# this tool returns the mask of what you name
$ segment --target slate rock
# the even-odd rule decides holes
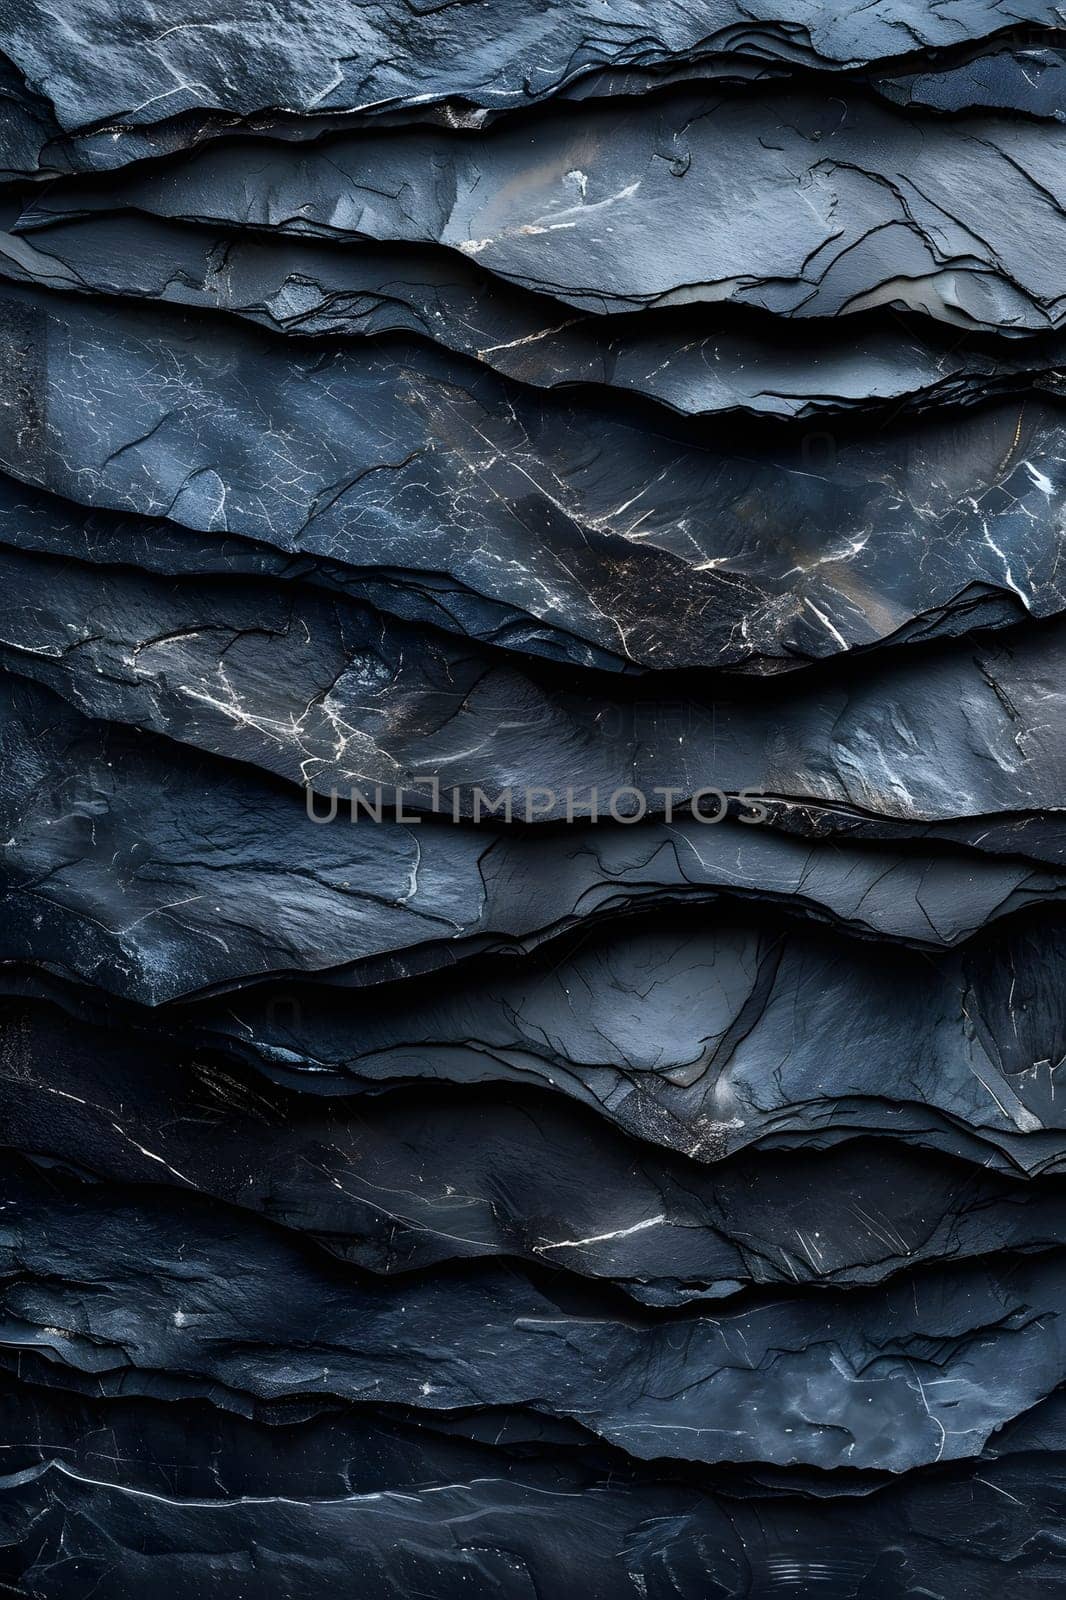
[[[0,1019],[0,1097],[7,1149],[107,1186],[164,1186],[252,1212],[354,1265],[397,1280],[401,1296],[406,1275],[451,1262],[503,1256],[614,1283],[643,1304],[662,1306],[729,1297],[748,1285],[869,1285],[919,1265],[1007,1251],[1046,1252],[1061,1239],[1066,1199],[1055,1182],[1017,1181],[891,1139],[853,1140],[820,1150],[757,1150],[704,1168],[624,1137],[603,1118],[522,1083],[464,1090],[456,1084],[420,1085],[416,1097],[406,1093],[330,1097],[284,1088],[242,1065],[113,1028],[89,1030],[50,1008],[10,1004]]]
[[[343,242],[363,240],[445,246],[510,282],[593,314],[724,300],[785,316],[824,317],[881,307],[910,309],[961,328],[1023,333],[1058,328],[1066,309],[1058,267],[1066,231],[1060,184],[1066,129],[987,114],[942,122],[931,138],[928,121],[860,94],[828,96],[798,89],[770,94],[683,92],[626,106],[587,104],[528,128],[503,122],[477,137],[433,129],[346,135],[295,152],[267,141],[207,147],[173,170],[135,172],[95,193],[79,184],[55,185],[28,206],[18,226],[26,229],[122,205],[160,216]]]
[[[302,354],[250,330],[210,328],[193,318],[38,296],[11,286],[6,307],[9,405],[0,421],[0,464],[21,480],[90,506],[178,522],[198,532],[254,540],[293,558],[321,559],[359,573],[448,574],[478,609],[483,601],[572,636],[623,665],[775,671],[904,635],[920,617],[926,635],[991,588],[1020,614],[1061,610],[1057,523],[1063,499],[1062,422],[1057,404],[1000,404],[977,413],[858,433],[816,451],[795,435],[757,452],[737,439],[716,448],[626,420],[508,388],[474,365],[464,369],[426,349],[382,347]]]
[[[562,311],[552,299],[502,284],[468,258],[409,247],[360,243],[340,249],[293,237],[275,240],[260,234],[219,234],[130,212],[55,225],[32,234],[0,234],[0,274],[10,280],[59,290],[167,302],[197,310],[223,311],[285,335],[318,341],[414,334],[534,388],[555,389],[594,384],[659,402],[687,416],[744,415],[807,420],[866,409],[894,415],[978,402],[1005,392],[1061,392],[1066,346],[1061,332],[1005,341],[945,330],[925,319],[885,321],[877,315],[818,326],[694,307],[653,313],[635,326],[633,317]]]

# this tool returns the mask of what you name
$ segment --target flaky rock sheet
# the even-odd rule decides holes
[[[700,0],[699,5],[293,3],[193,10],[175,0],[0,1],[0,1402],[0,1592],[31,1600],[764,1600],[785,1592],[847,1600],[1051,1600],[1062,1591],[1066,1465],[1066,213],[1066,13],[1042,4]]]
[[[587,105],[533,122],[534,135],[508,121],[479,134],[435,128],[342,135],[297,153],[270,140],[224,145],[192,155],[178,173],[150,167],[99,187],[61,184],[27,206],[16,226],[32,232],[54,220],[128,207],[155,215],[342,242],[366,239],[432,245],[475,259],[493,275],[581,310],[598,312],[726,300],[787,316],[837,316],[874,307],[906,307],[958,326],[1018,333],[1059,327],[1066,304],[1056,266],[1066,226],[1058,200],[1066,129],[977,114],[943,123],[932,140],[914,116],[856,95],[824,96],[794,90],[730,95],[683,90],[626,107]]]
[[[712,416],[742,413],[773,418],[812,418],[850,410],[900,413],[975,402],[1004,391],[1061,390],[1066,336],[1057,332],[1017,340],[1006,348],[976,333],[962,340],[956,330],[923,320],[885,322],[871,314],[836,325],[748,316],[695,306],[661,312],[635,328],[631,318],[561,308],[546,295],[499,283],[473,258],[361,241],[339,250],[312,240],[233,230],[225,233],[130,212],[92,215],[29,233],[17,231],[21,208],[11,208],[8,233],[0,234],[0,277],[75,293],[144,299],[224,312],[303,340],[414,334],[536,389],[595,386],[653,400],[685,415]]]
[[[556,403],[536,391],[513,389],[475,365],[460,372],[437,351],[417,344],[292,348],[263,334],[161,311],[49,296],[14,286],[0,299],[10,400],[0,420],[0,466],[25,484],[97,509],[166,520],[212,539],[236,538],[231,570],[240,571],[245,540],[292,558],[328,561],[350,574],[399,574],[415,585],[444,576],[473,618],[515,616],[517,639],[583,664],[669,669],[696,667],[771,672],[887,641],[958,627],[959,614],[990,593],[1010,617],[1062,609],[1058,530],[1065,484],[1063,412],[1055,401],[1011,402],[906,425],[869,424],[836,440],[818,434],[712,437],[601,407]]]
[[[473,13],[460,6],[405,8],[390,2],[371,13],[348,0],[330,8],[284,0],[263,14],[243,10],[226,0],[207,17],[179,0],[151,6],[137,0],[119,10],[107,0],[79,0],[59,14],[40,3],[6,3],[2,12],[6,99],[10,108],[4,163],[13,174],[48,170],[50,163],[112,166],[147,154],[170,153],[218,128],[280,114],[303,120],[324,114],[347,115],[454,102],[487,110],[519,108],[591,82],[593,94],[619,76],[628,88],[654,84],[658,75],[719,67],[743,81],[761,68],[799,66],[839,72],[947,52],[992,50],[1010,29],[1062,30],[1062,12],[1043,0],[1027,0],[1007,12],[993,0],[951,0],[931,11],[908,0],[874,8],[862,4],[828,5],[822,0],[761,0],[756,7],[720,0],[657,9],[653,16],[633,0],[606,16],[588,0],[555,0],[532,14],[510,0],[497,0]]]

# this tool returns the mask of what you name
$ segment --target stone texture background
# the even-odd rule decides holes
[[[0,1593],[41,1600],[757,1600],[1034,1600],[1066,1583],[1066,857],[1066,16],[1045,3],[771,0],[360,3],[0,0],[0,1110]],[[567,820],[566,789],[648,796],[641,820]],[[475,817],[475,789],[543,792],[535,820]],[[408,820],[352,821],[344,795],[381,786],[404,794]],[[708,786],[728,796],[728,816],[709,826],[689,804]]]

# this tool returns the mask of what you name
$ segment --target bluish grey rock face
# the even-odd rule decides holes
[[[699,5],[270,3],[0,2],[0,1146],[0,1591],[32,1600],[767,1600],[786,1592],[850,1600],[1053,1600],[1066,1584],[1066,401],[1066,15],[1046,4],[700,0]]]

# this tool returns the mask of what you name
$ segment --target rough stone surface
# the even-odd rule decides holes
[[[41,1600],[685,1600],[1051,1600],[1062,1592],[1066,1463],[1066,375],[1065,15],[1047,4],[699,0],[682,6],[294,0],[193,10],[179,0],[0,0],[0,1404],[0,1593]]]

